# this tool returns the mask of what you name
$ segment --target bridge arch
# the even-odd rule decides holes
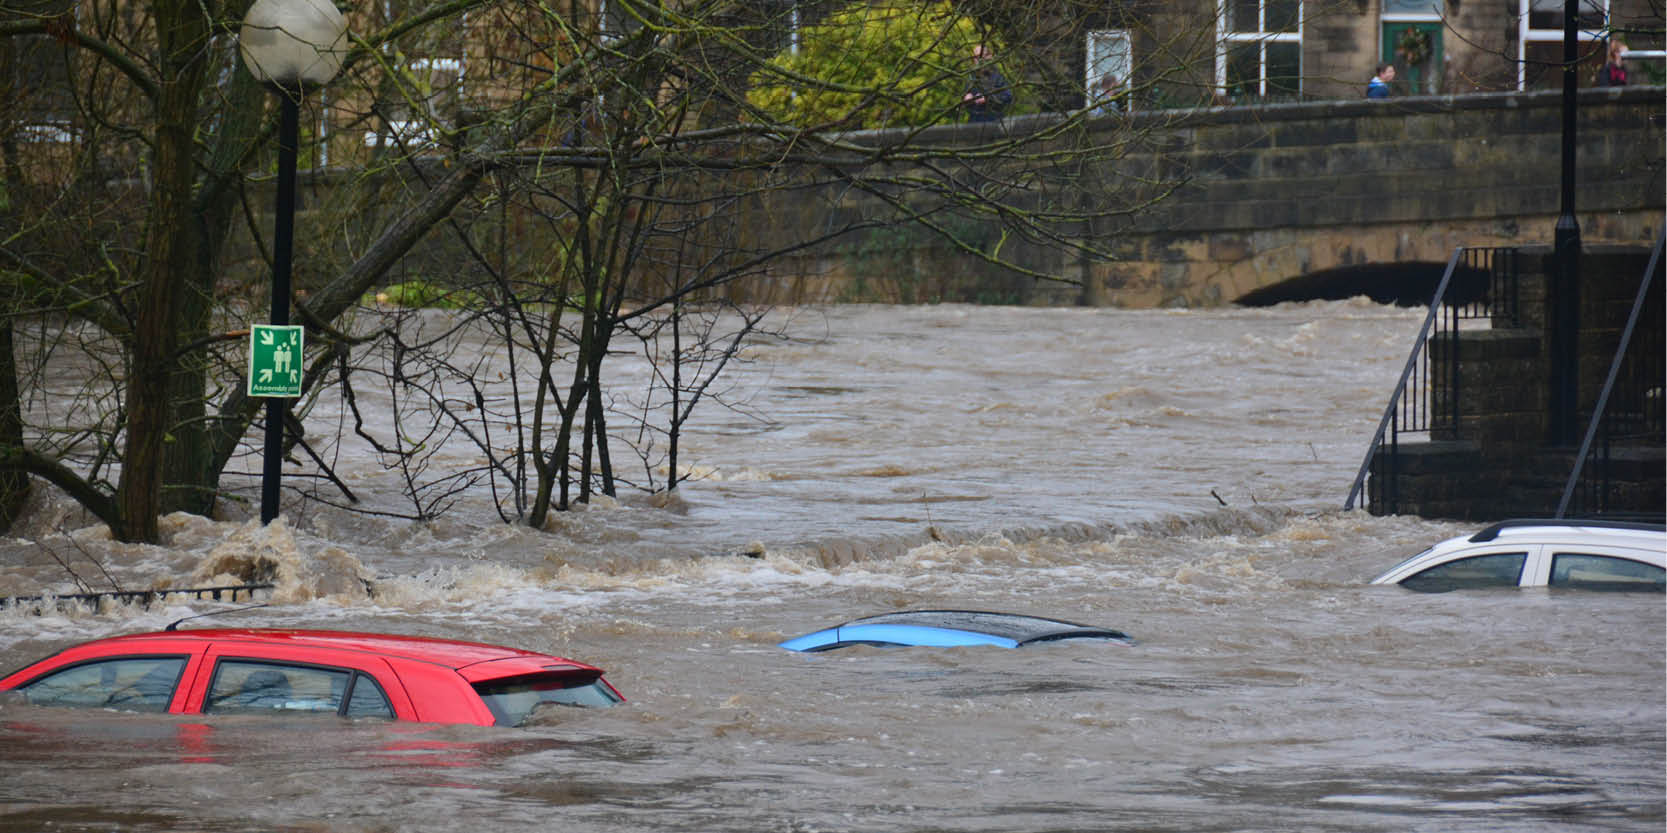
[[[1233,300],[1235,304],[1243,306],[1269,306],[1284,302],[1318,300],[1340,300],[1364,296],[1378,303],[1409,307],[1423,307],[1430,303],[1447,266],[1444,262],[1422,260],[1405,262],[1355,264],[1307,273],[1255,289]],[[1455,272],[1446,296],[1450,303],[1465,303],[1482,298],[1487,290],[1489,275],[1483,270],[1461,268]]]

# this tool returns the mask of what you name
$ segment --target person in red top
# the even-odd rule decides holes
[[[1618,39],[1612,39],[1609,43],[1605,64],[1599,69],[1596,80],[1596,86],[1605,87],[1612,87],[1625,86],[1627,82],[1627,74],[1624,63],[1625,56],[1628,50],[1626,45]]]

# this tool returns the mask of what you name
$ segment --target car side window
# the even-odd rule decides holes
[[[1595,590],[1667,592],[1667,569],[1627,559],[1601,555],[1559,552],[1554,554],[1549,579],[1549,586]]]
[[[186,662],[186,657],[165,656],[161,657],[130,657],[83,663],[36,680],[21,688],[28,702],[38,705],[82,707],[105,707],[144,712],[166,712]]]
[[[350,672],[343,670],[266,662],[223,660],[217,665],[213,683],[205,703],[204,711],[218,713],[268,713],[279,710],[289,713],[339,713]]]
[[[1463,589],[1518,586],[1526,558],[1526,552],[1489,554],[1456,560],[1430,568],[1401,581],[1402,587],[1425,592],[1442,592]]]
[[[345,713],[349,718],[370,717],[394,719],[396,715],[380,685],[370,676],[361,672],[355,674],[352,688]]]

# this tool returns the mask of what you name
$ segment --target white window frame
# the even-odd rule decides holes
[[[380,130],[363,131],[362,140],[366,147],[374,147],[384,138],[402,142],[408,147],[425,150],[439,143],[440,135],[427,116],[415,115],[405,119],[395,119],[387,121]],[[462,94],[467,61],[464,57],[413,58],[407,65],[408,72],[420,73],[450,72],[454,74],[454,82],[458,95]]]
[[[438,138],[431,125],[422,120],[409,119],[387,121],[381,130],[364,131],[362,140],[366,147],[375,147],[385,136],[391,141],[403,143],[406,147],[418,150],[429,148],[437,144]]]
[[[317,168],[324,169],[329,167],[331,158],[330,151],[332,102],[327,89],[320,92],[319,126]]]
[[[598,30],[601,42],[605,45],[615,43],[628,37],[636,31],[628,26],[625,19],[618,21],[623,28],[618,29],[613,28],[610,18],[615,16],[613,9],[615,4],[619,0],[599,0],[597,5],[598,21]],[[631,23],[636,23],[635,18],[629,18]]]
[[[799,3],[795,1],[791,6],[789,14],[789,51],[791,55],[797,56],[800,50],[801,40],[801,12]]]
[[[1304,0],[1298,0],[1297,17],[1297,31],[1277,33],[1266,31],[1266,7],[1269,0],[1257,0],[1257,32],[1229,32],[1228,0],[1218,0],[1217,9],[1216,89],[1217,95],[1226,95],[1226,74],[1228,55],[1232,44],[1250,42],[1259,44],[1259,74],[1257,87],[1259,96],[1267,96],[1267,74],[1265,45],[1269,43],[1296,43],[1299,51],[1299,64],[1305,27]],[[1302,82],[1299,74],[1299,94]]]
[[[1535,29],[1530,27],[1530,14],[1535,0],[1518,0],[1518,42],[1517,65],[1517,90],[1525,89],[1525,74],[1527,45],[1531,42],[1562,42],[1564,38],[1563,26],[1552,29]],[[1577,41],[1588,42],[1604,39],[1610,19],[1610,0],[1580,0],[1581,5],[1589,5],[1595,10],[1602,10],[1603,26],[1596,30],[1578,30]]]
[[[55,120],[21,125],[17,134],[24,143],[70,144],[78,140],[78,132],[70,121]]]
[[[1097,102],[1095,98],[1102,78],[1109,74],[1114,74],[1120,79],[1125,89],[1129,89],[1133,61],[1131,36],[1128,30],[1092,30],[1086,34],[1084,55],[1085,101],[1087,106],[1094,106]],[[1111,49],[1107,51],[1105,60],[1097,61],[1095,44],[1100,42],[1121,42],[1121,49]],[[1128,100],[1125,96],[1125,108],[1128,108]]]
[[[1445,18],[1445,8],[1446,0],[1429,0],[1430,12],[1390,12],[1386,10],[1380,14],[1381,21],[1390,23],[1401,22],[1443,22]]]

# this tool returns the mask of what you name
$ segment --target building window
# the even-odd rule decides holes
[[[428,149],[437,144],[446,125],[455,124],[461,101],[466,63],[463,58],[421,58],[409,62],[400,92],[378,110],[383,122],[381,129],[363,132],[363,142],[366,147],[398,146],[408,150]]]
[[[1445,14],[1445,0],[1384,0],[1382,7],[1382,17],[1386,20],[1421,20],[1438,21],[1443,19]]]
[[[1132,51],[1130,34],[1125,30],[1103,30],[1088,32],[1085,53],[1085,74],[1086,106],[1096,106],[1109,91],[1124,95],[1112,109],[1127,109],[1127,92],[1132,68]]]
[[[634,34],[642,28],[644,22],[626,6],[633,0],[601,0],[600,9],[601,39],[603,43],[612,43]]]
[[[1302,0],[1225,0],[1219,7],[1218,20],[1219,39],[1216,66],[1218,91],[1237,100],[1253,98],[1296,98],[1301,91],[1302,30]]]
[[[1518,90],[1550,85],[1560,87],[1564,32],[1564,0],[1518,0]],[[1603,49],[1597,43],[1604,38],[1609,18],[1610,0],[1580,0],[1578,7],[1578,40],[1582,42],[1579,52],[1583,59]]]

